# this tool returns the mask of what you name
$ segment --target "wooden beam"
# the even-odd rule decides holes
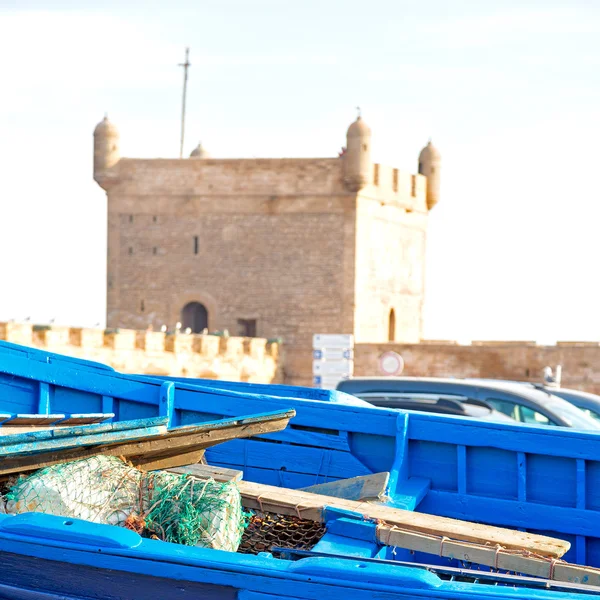
[[[211,478],[218,482],[240,481],[243,476],[243,472],[238,470],[216,467],[210,465],[194,464],[190,464],[185,466],[166,469],[170,472],[180,474],[189,474],[200,479],[207,479]]]
[[[334,498],[296,490],[291,490],[245,481],[238,482],[245,507],[258,510],[290,515],[299,515],[304,518],[323,523],[323,510],[326,506],[354,512],[373,520],[384,522],[410,532],[491,545],[493,549],[498,544],[506,548],[524,550],[546,557],[558,558],[564,555],[570,547],[570,543],[563,540],[507,529],[393,508],[381,505]]]
[[[600,586],[600,569],[570,564],[559,560],[539,557],[529,555],[525,552],[516,552],[500,547],[493,547],[461,541],[457,541],[398,529],[387,524],[378,525],[377,534],[378,540],[383,544],[455,559],[552,580],[575,583],[582,583],[595,586]]]
[[[334,481],[302,488],[301,491],[333,497],[357,501],[381,501],[385,496],[390,474],[389,472],[381,472],[368,475],[361,476]]]
[[[130,441],[115,440],[109,445],[103,443],[100,437],[97,444],[89,443],[81,447],[70,447],[60,450],[54,449],[44,452],[23,455],[18,453],[0,459],[0,475],[25,472],[96,455],[121,456],[136,465],[147,465],[166,464],[171,467],[182,466],[190,463],[199,451],[231,439],[254,436],[273,431],[279,431],[285,428],[295,411],[266,414],[263,420],[257,416],[180,428],[155,435],[147,439],[140,436]]]

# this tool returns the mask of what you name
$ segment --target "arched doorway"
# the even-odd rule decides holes
[[[390,311],[388,321],[388,341],[395,341],[396,325],[395,312],[393,308]]]
[[[208,312],[205,306],[198,302],[190,302],[184,306],[181,315],[182,328],[185,330],[187,328],[191,328],[192,333],[201,333],[204,329],[208,328]]]

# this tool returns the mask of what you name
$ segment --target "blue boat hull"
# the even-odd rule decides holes
[[[197,423],[245,414],[294,409],[297,415],[285,431],[219,445],[207,452],[208,463],[218,466],[242,469],[246,480],[294,488],[383,471],[391,471],[389,490],[394,506],[412,510],[545,534],[568,540],[573,546],[564,558],[570,562],[600,567],[600,438],[597,434],[564,429],[505,424],[414,413],[404,413],[364,406],[359,402],[344,403],[344,395],[322,391],[235,383],[192,381],[124,375],[104,366],[0,342],[0,411],[13,412],[114,413],[116,421],[163,416],[173,425]],[[398,550],[397,559],[416,562],[435,562],[435,557]],[[174,401],[170,406],[161,402],[166,386],[172,386]],[[290,390],[309,399],[287,397]]]
[[[267,555],[248,556],[214,550],[184,547],[153,540],[143,540],[134,532],[109,526],[45,515],[28,514],[15,517],[0,517],[0,597],[23,600],[82,598],[132,600],[155,598],[181,599],[200,598],[208,600],[314,600],[326,598],[342,598],[346,600],[390,600],[432,598],[481,600],[493,598],[554,600],[585,597],[577,592],[556,592],[530,587],[498,586],[445,580],[428,570],[398,565],[380,564],[355,558],[312,557],[294,561],[275,559]]]

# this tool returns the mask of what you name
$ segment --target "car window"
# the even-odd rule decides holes
[[[510,417],[515,420],[520,421],[520,416],[517,409],[517,405],[514,403],[509,401],[492,398],[485,398],[485,401],[491,405],[497,410],[502,413]]]
[[[589,416],[598,421],[600,421],[600,414],[590,409],[588,409],[580,408],[580,410]]]
[[[520,405],[519,408],[520,416],[520,420],[525,423],[531,424],[546,425],[557,425],[544,415],[526,406]]]

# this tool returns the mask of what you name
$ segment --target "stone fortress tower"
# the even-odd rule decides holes
[[[120,159],[118,130],[106,117],[94,130],[94,179],[108,194],[107,326],[137,329],[180,323],[194,332],[228,330],[232,334],[284,339],[286,382],[311,385],[311,346],[313,333],[353,333],[357,342],[417,342],[421,340],[426,237],[429,212],[439,200],[440,155],[430,142],[420,153],[418,175],[371,162],[371,131],[360,116],[348,127],[346,149],[336,158],[272,159],[220,159],[211,157],[199,143],[188,159]]]

